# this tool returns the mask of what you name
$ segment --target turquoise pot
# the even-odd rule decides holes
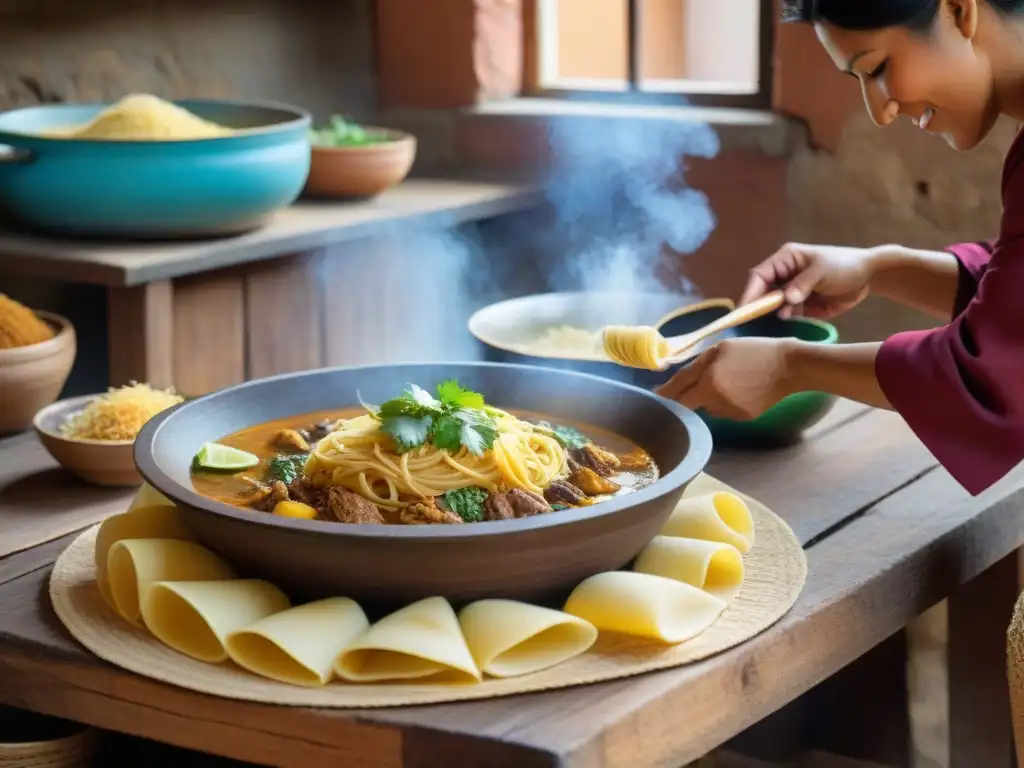
[[[283,105],[222,101],[180,101],[175,103],[203,118],[239,130],[235,135],[208,139],[169,141],[80,140],[44,137],[38,133],[87,123],[109,104],[58,104],[19,109],[0,114],[0,211],[25,226],[53,234],[84,237],[147,238],[188,237],[235,234],[263,226],[273,212],[291,204],[302,191],[310,167],[309,114],[303,110]]]

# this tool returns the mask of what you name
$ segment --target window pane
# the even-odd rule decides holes
[[[542,81],[543,86],[585,90],[624,90],[628,75],[628,15],[628,0],[539,0],[539,29]]]
[[[760,0],[637,0],[640,11],[640,71],[641,89],[651,91],[742,93],[757,93],[759,84],[759,56]]]

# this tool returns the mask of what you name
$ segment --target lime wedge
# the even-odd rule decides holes
[[[196,466],[211,470],[237,472],[254,467],[259,463],[259,458],[253,454],[233,447],[221,445],[213,442],[209,442],[204,444],[196,455],[194,462]]]

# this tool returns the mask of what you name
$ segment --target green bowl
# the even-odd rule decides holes
[[[803,432],[822,419],[835,404],[836,396],[816,391],[805,391],[788,396],[756,418],[744,421],[716,417],[697,411],[712,433],[717,445],[748,446],[789,444],[799,440]],[[751,337],[792,338],[822,344],[836,344],[839,339],[838,331],[832,324],[816,319],[797,317],[786,320],[770,315],[750,322],[728,332],[722,336]],[[660,328],[665,337],[684,334],[699,327],[710,320],[702,311],[700,319],[684,316],[670,321]]]
[[[596,330],[607,324],[656,324],[664,336],[671,337],[695,331],[728,313],[735,306],[730,301],[716,300],[687,303],[687,297],[668,294],[600,293],[540,293],[491,304],[476,312],[469,321],[468,330],[479,342],[485,360],[576,370],[620,381],[649,390],[657,389],[679,370],[655,371],[625,367],[607,361],[538,356],[518,351],[521,344],[545,327],[560,324]],[[786,398],[757,418],[749,421],[722,419],[700,414],[712,432],[717,445],[755,446],[790,443],[799,439],[802,432],[822,418],[834,404],[836,398],[820,392],[802,392]],[[748,336],[781,338],[789,337],[817,343],[836,344],[839,332],[831,324],[808,318],[781,319],[773,314],[716,334],[700,345],[699,351],[724,338]]]

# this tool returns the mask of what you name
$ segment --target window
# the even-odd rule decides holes
[[[533,0],[533,18],[527,18],[528,51],[534,60],[528,68],[531,95],[631,102],[684,103],[711,106],[770,107],[770,95],[774,0]]]

